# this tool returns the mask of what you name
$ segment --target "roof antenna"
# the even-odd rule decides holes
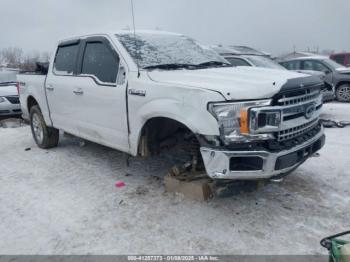
[[[132,13],[133,25],[134,42],[136,51],[136,61],[138,73],[138,79],[140,76],[140,72],[139,59],[140,53],[138,49],[136,37],[136,31],[135,20],[134,9],[134,5],[133,0],[130,0],[131,4]]]

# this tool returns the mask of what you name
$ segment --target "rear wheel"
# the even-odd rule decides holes
[[[48,127],[45,122],[40,109],[36,104],[35,106],[34,106],[30,109],[30,113],[31,127],[33,137],[37,145],[41,148],[46,149],[55,147],[58,145],[59,137],[59,130],[51,127]]]
[[[338,101],[343,102],[350,102],[350,84],[344,84],[337,88],[336,93],[336,97]]]

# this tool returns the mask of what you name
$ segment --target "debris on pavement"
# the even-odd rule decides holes
[[[136,194],[139,195],[144,195],[148,193],[149,191],[149,189],[144,186],[138,186],[136,189]]]
[[[208,178],[209,179],[200,179],[189,181],[182,181],[175,177],[176,176],[167,175],[164,179],[165,187],[167,192],[174,193],[181,193],[187,198],[192,200],[205,201],[211,198],[212,198],[212,193],[209,184],[212,181]]]
[[[333,128],[335,127],[340,128],[344,128],[348,126],[350,126],[350,121],[336,121],[328,119],[321,119],[321,122],[325,128]]]
[[[126,186],[126,184],[124,182],[120,181],[118,182],[114,185],[118,188],[121,188]]]

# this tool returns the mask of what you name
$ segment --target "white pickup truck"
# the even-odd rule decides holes
[[[324,145],[325,138],[319,118],[322,105],[322,97],[320,90],[323,84],[318,77],[309,76],[284,70],[242,67],[231,67],[227,61],[212,50],[204,47],[188,37],[179,34],[156,31],[120,31],[75,37],[60,41],[52,56],[47,75],[22,74],[18,76],[20,87],[20,100],[24,118],[30,120],[33,137],[40,148],[50,148],[58,145],[59,130],[127,153],[133,156],[148,156],[173,147],[182,147],[192,162],[192,170],[204,168],[209,176],[214,179],[248,180],[275,179],[290,173]]]

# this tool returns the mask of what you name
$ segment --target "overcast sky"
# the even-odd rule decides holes
[[[239,44],[248,45],[277,55],[287,51],[292,51],[294,44],[298,50],[304,50],[308,48],[332,49],[340,51],[345,50],[350,51],[349,17],[350,11],[350,0],[344,0],[178,0],[134,0],[136,19],[136,28],[141,29],[158,29],[186,34],[206,44]],[[117,30],[132,26],[130,0],[0,0],[0,23],[1,27],[0,48],[11,46],[17,46],[22,48],[26,51],[34,50],[49,51],[54,47],[57,40],[71,35],[75,35],[106,30]]]

